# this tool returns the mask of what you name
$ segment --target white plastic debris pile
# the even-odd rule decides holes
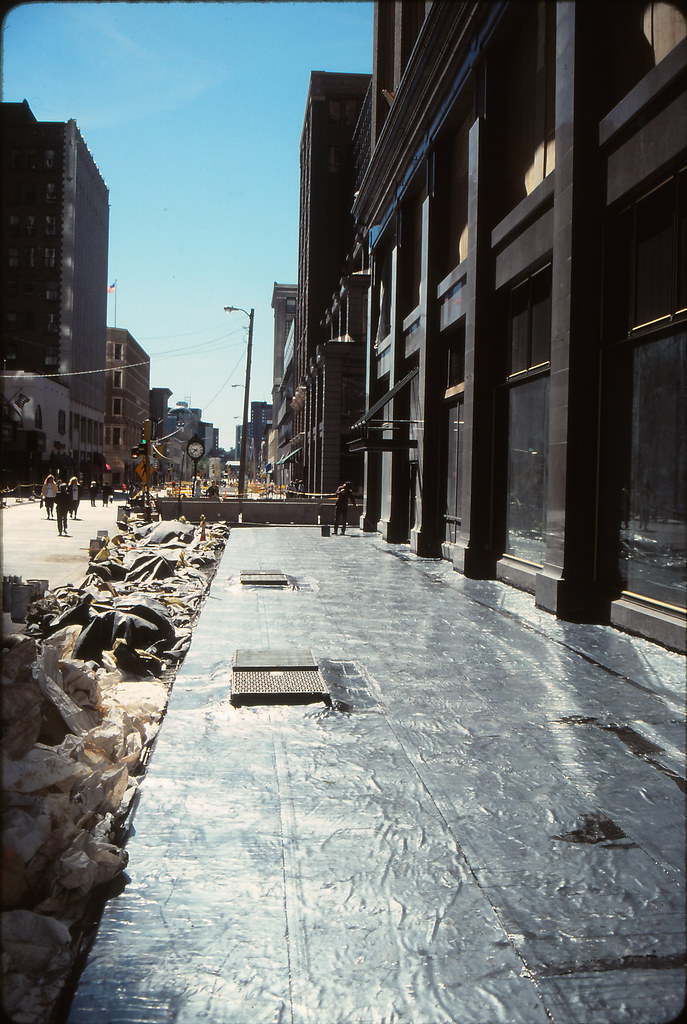
[[[81,587],[65,587],[43,594],[28,608],[26,633],[6,637],[2,665],[2,689],[3,857],[1,883],[3,948],[2,979],[4,1019],[19,1024],[51,1020],[84,938],[90,902],[126,868],[126,821],[167,706],[174,675],[190,644],[192,629],[230,531],[223,524],[206,528],[204,541],[199,531],[185,521],[142,526],[108,540],[93,558]]]

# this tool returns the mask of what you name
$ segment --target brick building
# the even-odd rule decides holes
[[[131,449],[142,441],[143,421],[150,418],[150,357],[126,329],[116,328],[107,328],[107,363],[105,411],[105,433],[104,452],[106,465],[110,466],[106,478],[117,488],[123,484],[141,486],[135,471],[137,463],[131,457]]]

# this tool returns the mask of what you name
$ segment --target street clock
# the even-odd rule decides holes
[[[203,457],[205,451],[205,447],[201,439],[195,436],[187,443],[187,453],[191,459],[196,460],[196,461]]]

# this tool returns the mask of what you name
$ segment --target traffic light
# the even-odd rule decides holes
[[[131,455],[133,459],[143,458],[147,458],[150,453],[151,425],[151,421],[147,419],[143,421],[141,440],[139,444],[131,450]]]

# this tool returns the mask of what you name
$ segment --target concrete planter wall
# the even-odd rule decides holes
[[[247,499],[242,501],[236,499],[222,500],[201,498],[189,499],[159,498],[156,503],[162,520],[171,520],[184,516],[189,522],[198,523],[203,514],[207,522],[225,522],[231,525],[308,525],[316,526],[325,523],[331,525],[334,521],[334,502],[306,501],[256,500]]]

